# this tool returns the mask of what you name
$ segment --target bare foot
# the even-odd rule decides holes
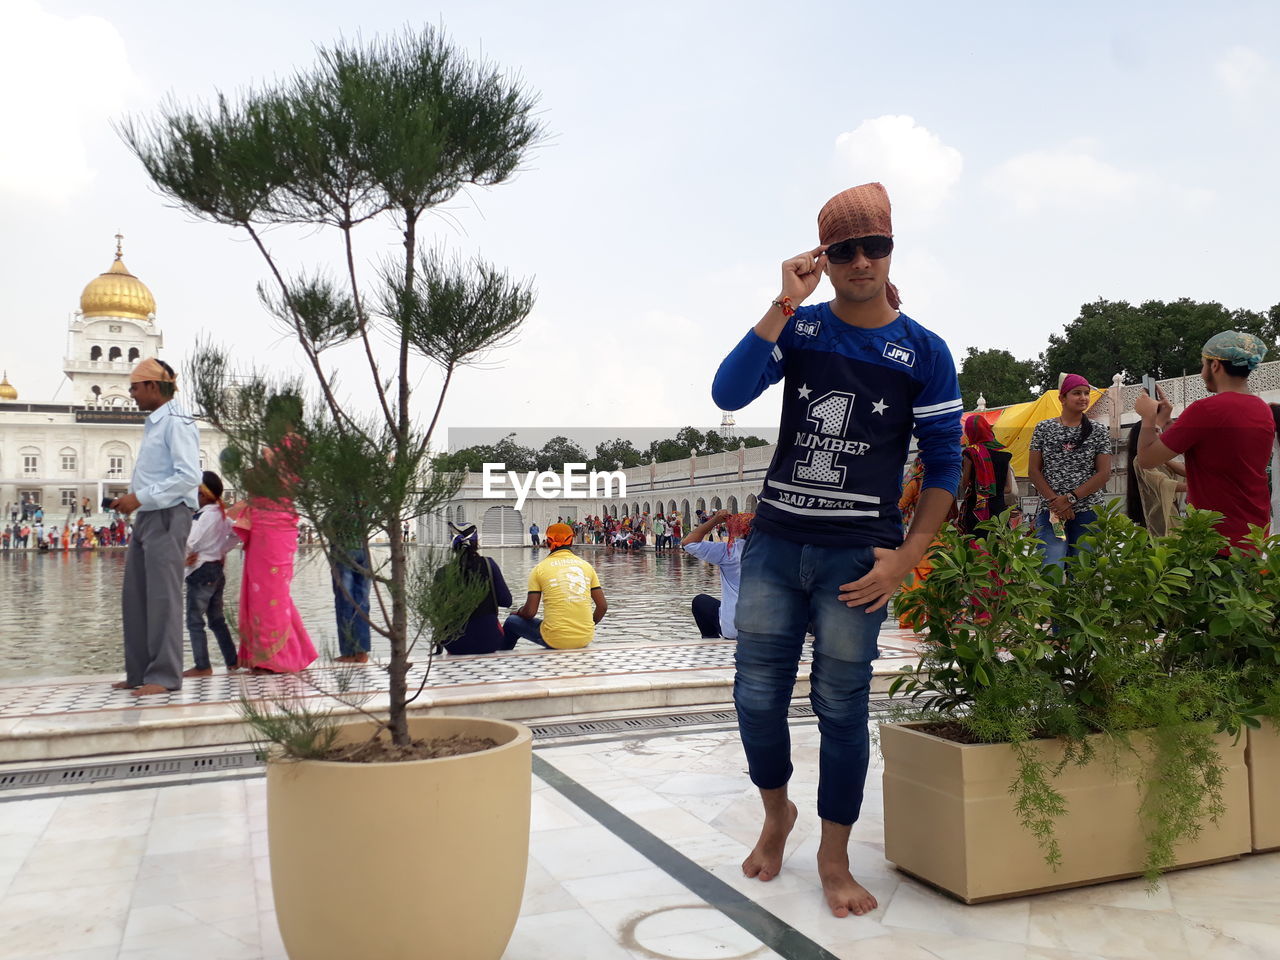
[[[110,688],[118,690],[132,689],[134,687],[127,680],[113,682]]]
[[[781,814],[772,817],[767,811],[758,842],[747,858],[743,861],[742,868],[745,876],[767,882],[773,879],[781,870],[786,840],[794,825],[799,812],[793,802],[787,799],[785,808]]]
[[[140,697],[168,693],[169,689],[157,684],[143,684],[132,691],[133,697]]]
[[[818,871],[827,902],[834,916],[842,918],[849,915],[862,916],[878,907],[878,902],[870,892],[853,878],[849,870],[847,847],[848,828],[843,828],[844,842],[838,845],[828,842],[828,822],[823,821],[824,834],[817,858]]]
[[[184,671],[182,676],[186,678],[199,677],[205,677],[212,676],[213,672],[212,668],[206,668],[202,669],[193,667]]]

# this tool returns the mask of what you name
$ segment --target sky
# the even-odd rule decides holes
[[[1280,5],[1270,2],[1045,4],[656,2],[644,4],[569,3],[227,0],[213,7],[137,0],[125,4],[64,0],[0,0],[9,43],[0,64],[0,110],[0,246],[5,290],[0,362],[25,401],[58,398],[68,322],[84,284],[111,265],[116,231],[124,232],[125,264],[153,290],[167,359],[180,365],[199,338],[226,345],[246,368],[303,374],[300,353],[264,314],[254,290],[267,268],[243,236],[170,208],[117,135],[113,123],[153,114],[166,97],[186,104],[277,82],[313,64],[318,46],[436,25],[461,49],[494,63],[537,94],[546,136],[509,183],[461,194],[423,222],[430,242],[533,280],[538,301],[515,342],[455,376],[441,417],[442,427],[640,427],[719,424],[709,387],[718,363],[778,295],[781,261],[816,245],[816,213],[829,196],[858,182],[883,181],[892,198],[896,248],[891,272],[908,314],[946,339],[959,364],[967,348],[1001,347],[1031,359],[1091,300],[1198,299],[1261,310],[1280,300],[1274,280],[1280,196],[1272,180],[1280,141]],[[271,247],[290,266],[339,263],[337,234],[272,232]],[[372,404],[358,355],[334,354],[347,403]],[[395,252],[398,237],[384,225],[356,233],[364,266]],[[739,427],[776,425],[781,393],[772,390],[735,415]],[[429,418],[440,380],[425,364],[416,368],[415,410]],[[812,301],[831,297],[825,281]]]

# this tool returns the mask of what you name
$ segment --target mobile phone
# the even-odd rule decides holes
[[[1151,375],[1143,375],[1142,380],[1142,387],[1152,399],[1159,400],[1159,395],[1156,380]]]
[[[108,496],[103,498],[101,504],[102,510],[110,510],[116,498]]]

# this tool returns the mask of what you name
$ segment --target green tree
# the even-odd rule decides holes
[[[129,119],[120,132],[163,196],[192,216],[242,231],[264,258],[270,279],[258,288],[265,307],[297,342],[310,370],[309,402],[289,431],[301,441],[281,447],[279,426],[266,415],[281,394],[303,394],[301,383],[276,384],[255,373],[239,378],[230,370],[230,352],[205,342],[195,352],[189,370],[197,410],[226,433],[232,455],[225,466],[236,487],[272,498],[287,493],[336,558],[381,530],[390,543],[388,562],[369,564],[378,603],[390,616],[371,619],[371,627],[390,641],[390,717],[380,724],[398,747],[410,744],[406,713],[411,649],[420,636],[447,634],[475,608],[452,574],[436,579],[424,563],[415,564],[402,537],[402,526],[448,502],[458,478],[430,472],[430,442],[452,377],[513,335],[533,305],[533,289],[479,260],[464,262],[422,242],[422,217],[469,186],[493,186],[508,180],[544,131],[534,116],[536,97],[489,65],[471,61],[434,29],[364,45],[342,43],[320,51],[317,65],[273,86],[188,109],[170,100],[149,119]],[[323,352],[347,343],[364,355],[377,406],[365,414],[344,402]],[[314,267],[290,270],[269,247],[264,231],[277,226],[295,226],[315,245],[331,241],[342,279],[335,279],[321,258]],[[376,262],[371,272],[355,252],[355,228],[375,222],[393,226],[404,243],[399,256]],[[440,370],[441,387],[424,425],[414,413],[412,357],[424,358]],[[278,455],[269,463],[264,453],[273,444]]]
[[[1061,335],[1050,335],[1048,348],[1039,356],[1040,382],[1043,389],[1055,389],[1060,373],[1079,373],[1098,386],[1108,386],[1113,375],[1119,372],[1127,383],[1138,382],[1145,373],[1163,379],[1196,373],[1201,367],[1200,349],[1211,336],[1228,328],[1253,333],[1274,349],[1280,329],[1280,303],[1263,312],[1241,309],[1230,310],[1217,302],[1203,303],[1184,298],[1170,302],[1151,300],[1135,306],[1125,301],[1100,300],[1082,306],[1079,316],[1068,324]]]
[[[556,436],[547,441],[536,456],[537,470],[550,470],[559,471],[566,463],[587,463],[589,459],[585,451],[575,442],[564,436]]]
[[[979,396],[984,396],[987,407],[998,407],[1024,402],[1036,397],[1034,386],[1038,380],[1036,363],[1032,361],[1019,361],[1008,350],[998,349],[979,350],[970,346],[962,362],[958,377],[965,410],[976,409]]]
[[[588,463],[588,469],[596,471],[612,471],[618,468],[619,463],[624,470],[639,465],[644,461],[644,455],[628,440],[616,438],[611,441],[598,443],[595,449],[595,455]]]

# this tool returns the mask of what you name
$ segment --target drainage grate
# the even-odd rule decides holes
[[[149,760],[105,761],[38,767],[6,771],[0,766],[0,792],[63,788],[163,778],[205,776],[227,773],[253,774],[264,766],[255,749],[248,748],[239,751],[171,756]],[[647,731],[736,724],[736,712],[731,709],[688,713],[621,717],[543,724],[528,724],[536,741],[590,736],[635,734]],[[811,719],[815,715],[808,703],[795,703],[788,710],[791,719]],[[888,697],[872,698],[869,705],[872,717],[883,716],[889,709],[890,701]]]
[[[528,724],[536,739],[553,739],[570,737],[637,732],[647,730],[721,724],[737,725],[736,711],[731,710],[703,711],[681,714],[668,714],[648,716],[636,716],[535,725]],[[872,697],[869,702],[869,712],[872,717],[884,716],[890,711],[891,701],[888,697]],[[795,703],[789,708],[788,715],[790,719],[811,719],[815,717],[812,706],[807,703]]]
[[[112,781],[125,781],[146,778],[207,774],[251,769],[261,765],[253,750],[233,753],[168,757],[161,759],[87,763],[71,765],[50,766],[7,772],[0,771],[0,791],[63,787]]]

